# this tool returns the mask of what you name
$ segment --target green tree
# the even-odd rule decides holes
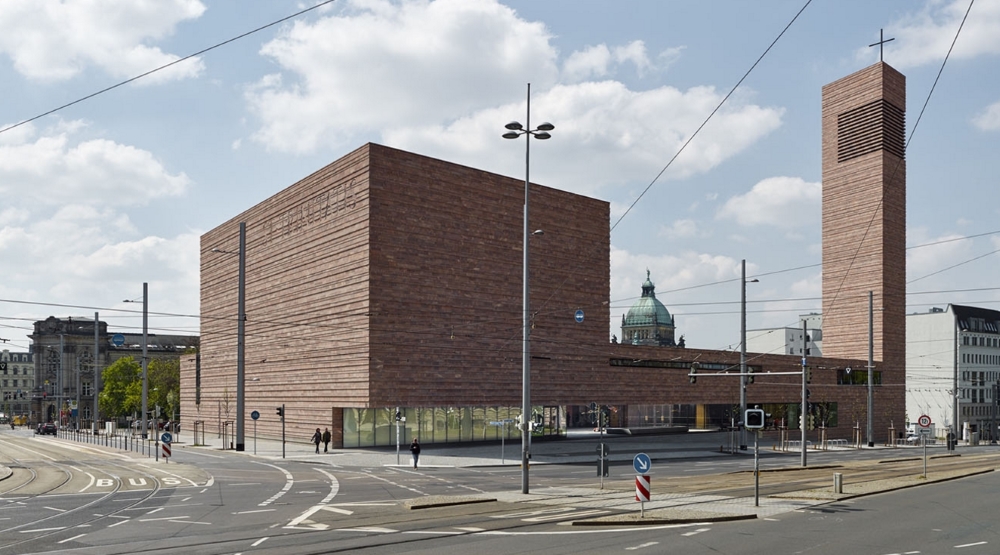
[[[100,411],[108,418],[116,418],[129,415],[138,410],[141,404],[141,366],[131,357],[125,357],[116,361],[102,371],[103,388],[99,396]]]
[[[147,368],[148,390],[147,406],[151,409],[158,405],[164,412],[167,419],[171,419],[175,412],[179,412],[180,370],[180,359],[157,360],[150,361]]]

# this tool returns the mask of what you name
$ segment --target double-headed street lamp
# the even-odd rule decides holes
[[[235,451],[245,451],[245,429],[244,424],[245,402],[245,323],[246,319],[245,308],[245,264],[246,222],[239,222],[238,279],[238,302],[237,359],[236,414]],[[234,253],[213,247],[212,252],[230,254]]]
[[[522,452],[521,468],[522,472],[522,494],[529,494],[530,424],[531,405],[530,400],[530,324],[529,301],[530,294],[529,279],[529,234],[530,141],[529,136],[542,140],[548,139],[552,136],[548,132],[555,128],[551,123],[543,123],[535,129],[530,128],[530,82],[527,87],[527,110],[525,127],[516,121],[506,124],[508,131],[501,136],[506,139],[516,139],[524,135],[526,140],[524,208],[523,213],[523,320],[522,363],[522,414],[521,418]]]

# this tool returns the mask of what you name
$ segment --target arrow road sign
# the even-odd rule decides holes
[[[641,475],[647,473],[651,468],[651,462],[650,458],[646,453],[640,453],[634,456],[633,462],[633,466],[636,473]]]

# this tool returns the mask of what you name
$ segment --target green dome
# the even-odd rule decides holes
[[[625,316],[623,327],[644,326],[673,325],[673,319],[666,307],[655,298],[655,287],[651,280],[647,269],[647,279],[642,286],[642,297],[634,303]]]

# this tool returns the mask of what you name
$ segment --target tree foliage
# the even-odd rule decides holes
[[[142,401],[142,371],[140,363],[132,357],[124,357],[106,368],[102,374],[103,387],[99,397],[100,410],[106,418],[116,419],[121,417],[140,416]],[[179,410],[180,370],[179,360],[162,360],[154,359],[147,364],[147,409],[152,412],[158,405],[168,419]]]
[[[159,406],[167,419],[172,418],[175,413],[179,413],[180,369],[180,359],[156,360],[149,361],[147,369],[148,385],[148,396],[147,405],[151,411],[154,407]]]
[[[125,357],[116,361],[102,371],[102,389],[99,395],[99,407],[104,416],[112,419],[129,415],[139,410],[141,406],[141,365],[131,357]]]

